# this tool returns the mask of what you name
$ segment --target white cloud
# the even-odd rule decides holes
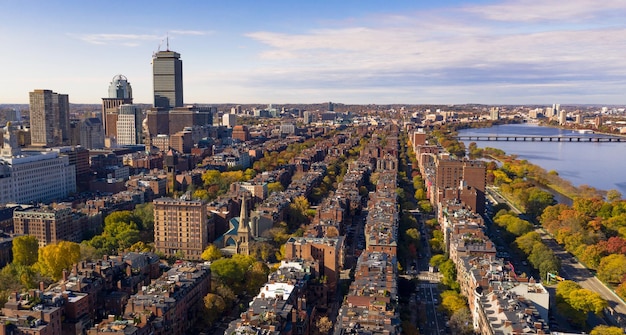
[[[626,10],[626,2],[622,0],[604,0],[600,1],[584,0],[570,0],[566,1],[548,0],[511,0],[491,5],[477,5],[464,7],[464,10],[490,20],[516,22],[540,22],[547,24],[557,21],[585,22],[591,19],[597,19],[616,14],[622,16]]]
[[[167,36],[200,36],[209,35],[213,33],[212,31],[186,30],[172,30],[163,35],[149,34],[117,34],[109,33],[87,34],[67,34],[72,37],[81,40],[90,44],[100,45],[115,44],[134,47],[140,45],[140,42],[147,41],[164,41]]]
[[[113,34],[101,33],[99,34],[67,34],[70,36],[91,44],[101,45],[110,44],[124,44],[131,43],[134,45],[141,41],[149,41],[162,40],[164,36],[145,34]]]
[[[167,32],[172,35],[187,35],[198,36],[209,35],[215,33],[212,31],[208,31],[190,30],[172,30]]]

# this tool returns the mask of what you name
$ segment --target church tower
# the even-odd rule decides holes
[[[250,255],[250,244],[252,241],[252,237],[250,229],[250,220],[248,215],[247,206],[247,194],[248,193],[244,192],[242,199],[238,230],[237,231],[237,254]]]
[[[3,136],[1,149],[0,156],[7,158],[17,157],[21,152],[16,136],[14,126],[12,126],[11,122],[7,122],[6,127],[2,129]]]

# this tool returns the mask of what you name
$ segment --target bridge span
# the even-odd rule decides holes
[[[524,135],[513,136],[499,135],[475,135],[469,136],[465,135],[455,137],[460,141],[517,141],[544,142],[626,142],[626,137],[606,136],[592,136],[594,137],[586,136],[546,136]]]

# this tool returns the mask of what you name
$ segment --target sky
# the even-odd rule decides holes
[[[626,104],[626,0],[505,0],[371,1],[367,0],[265,1],[190,1],[180,0],[104,1],[0,0],[0,103],[28,103],[28,91],[47,89],[69,95],[70,103],[99,103],[108,93],[108,86],[115,74],[123,74],[131,84],[135,103],[153,103],[151,57],[156,51],[168,49],[180,53],[183,64],[184,103],[253,103],[264,104],[333,102],[351,104],[458,104],[471,103],[494,104]]]

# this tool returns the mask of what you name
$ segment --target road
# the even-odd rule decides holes
[[[418,315],[420,334],[433,335],[440,335],[446,333],[445,325],[447,321],[443,312],[439,312],[438,308],[440,301],[439,283],[441,280],[441,273],[437,273],[429,272],[429,262],[431,255],[430,248],[428,243],[430,236],[428,229],[424,223],[424,218],[420,215],[418,215],[419,211],[411,211],[416,217],[420,226],[421,242],[420,253],[422,257],[418,259],[412,276],[416,276],[418,279],[415,295],[415,303],[418,308],[416,312]]]
[[[610,308],[613,312],[613,315],[606,315],[610,317],[613,324],[618,325],[622,327],[626,327],[626,303],[615,294],[612,290],[608,288],[583,265],[577,261],[543,229],[535,230],[540,234],[545,244],[554,251],[555,255],[562,261],[560,276],[568,280],[576,281],[582,288],[591,290],[601,295],[608,303]]]

